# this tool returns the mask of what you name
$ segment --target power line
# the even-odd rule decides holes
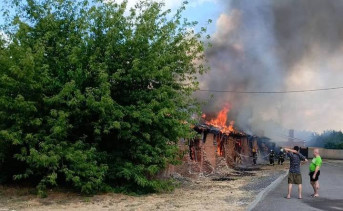
[[[278,94],[297,93],[313,92],[322,91],[327,91],[334,90],[343,89],[343,87],[333,87],[329,88],[314,89],[302,90],[297,90],[279,91],[245,91],[227,90],[207,90],[201,89],[196,91],[204,92],[208,92],[223,93],[227,93],[246,94]]]

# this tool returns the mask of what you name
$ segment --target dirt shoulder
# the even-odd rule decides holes
[[[193,180],[180,177],[175,178],[180,182],[180,186],[174,191],[170,193],[152,194],[141,196],[131,196],[111,193],[98,195],[91,197],[86,197],[64,191],[56,191],[50,190],[48,198],[38,198],[30,189],[10,187],[0,187],[0,211],[15,210],[117,210],[127,210],[132,211],[137,210],[141,211],[145,210],[149,211],[156,210],[232,210],[238,211],[244,210],[254,199],[258,192],[267,186],[282,174],[284,173],[288,165],[284,164],[283,166],[273,166],[263,165],[252,168],[241,168],[226,174],[218,175],[213,175]]]

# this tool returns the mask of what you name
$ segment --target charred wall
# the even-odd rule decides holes
[[[211,128],[201,128],[195,128],[199,134],[198,138],[186,141],[180,141],[180,150],[185,150],[186,152],[181,165],[177,166],[171,166],[161,175],[167,177],[176,173],[186,177],[196,178],[200,175],[223,174],[230,172],[235,167],[239,165],[252,165],[252,149],[254,148],[259,151],[268,150],[268,144],[263,143],[259,143],[259,139],[257,137],[251,136],[241,133],[232,133],[228,134],[222,133],[218,130]]]

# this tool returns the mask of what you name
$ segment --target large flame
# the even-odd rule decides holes
[[[230,111],[229,106],[224,106],[219,112],[215,118],[205,122],[207,123],[205,124],[211,125],[215,127],[220,129],[223,133],[227,133],[234,132],[234,121],[229,121],[229,124],[227,124],[228,121],[227,116],[229,112]],[[204,119],[206,118],[206,114],[201,115]]]

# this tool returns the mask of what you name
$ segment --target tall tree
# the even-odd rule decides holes
[[[48,186],[69,185],[85,193],[91,193],[110,186],[127,191],[154,191],[164,188],[162,181],[156,179],[156,175],[170,163],[176,162],[178,157],[177,141],[181,138],[188,138],[192,136],[192,115],[198,111],[197,102],[191,97],[198,85],[197,76],[207,70],[202,64],[205,44],[201,40],[205,31],[204,27],[198,34],[192,30],[197,23],[182,19],[183,6],[173,15],[170,10],[164,11],[161,3],[142,1],[135,8],[128,11],[126,2],[121,4],[91,0],[12,0],[8,3],[17,10],[14,16],[5,11],[7,21],[4,29],[10,40],[1,39],[0,45],[0,182],[7,182],[13,180],[24,180],[36,183],[41,195]],[[21,168],[13,168],[14,164]]]

